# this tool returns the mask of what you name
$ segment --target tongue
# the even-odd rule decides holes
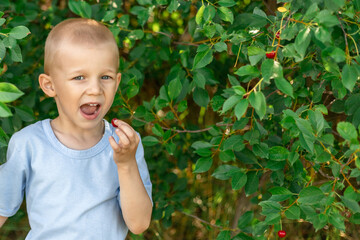
[[[97,109],[97,106],[91,106],[87,104],[83,105],[80,107],[81,111],[85,113],[86,115],[90,115],[94,114]]]

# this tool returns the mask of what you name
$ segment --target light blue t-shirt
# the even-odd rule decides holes
[[[125,239],[128,231],[122,216],[119,198],[119,186],[117,168],[113,160],[113,151],[107,138],[111,135],[118,141],[114,127],[105,120],[105,133],[101,140],[94,146],[86,150],[75,150],[68,148],[57,139],[50,125],[50,118],[31,125],[14,134],[10,140],[7,155],[7,162],[0,166],[0,216],[10,217],[17,212],[23,200],[24,192],[26,196],[26,200],[28,216],[31,229],[27,236],[26,240],[114,240]],[[141,178],[151,200],[152,187],[147,166],[145,161],[142,143],[140,141],[136,154],[136,158]]]

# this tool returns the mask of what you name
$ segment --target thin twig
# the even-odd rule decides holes
[[[174,132],[181,133],[199,133],[208,131],[212,129],[212,127],[204,128],[206,129],[192,130],[186,130],[188,129],[180,130],[172,128],[164,127],[160,127],[165,130],[170,130]],[[152,125],[154,125],[154,123],[150,122],[148,122],[139,118],[133,116],[132,119],[134,119],[141,122]],[[219,127],[222,126],[232,126],[233,124],[218,123],[214,124]]]
[[[339,21],[341,29],[342,29],[344,36],[345,40],[346,50],[345,48],[346,57],[348,61],[347,63],[349,63],[349,65],[351,60],[349,60],[350,58],[349,47],[348,45],[347,34],[342,23],[341,19],[337,13],[337,17]]]
[[[224,227],[222,227],[211,223],[196,216],[195,215],[180,211],[179,212],[185,215],[193,218],[212,227],[213,227],[221,229]]]

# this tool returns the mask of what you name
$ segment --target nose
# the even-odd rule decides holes
[[[91,80],[90,78],[89,84],[87,90],[87,94],[92,95],[98,95],[102,93],[102,85],[100,80],[96,78],[92,78]]]

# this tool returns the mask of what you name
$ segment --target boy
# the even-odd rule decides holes
[[[25,191],[29,221],[31,228],[26,239],[67,240],[91,239],[100,240],[125,239],[128,229],[136,235],[146,230],[150,223],[152,208],[151,191],[152,187],[139,135],[127,124],[119,120],[115,121],[117,128],[113,127],[103,118],[111,106],[121,78],[118,72],[119,56],[117,44],[110,30],[94,20],[84,19],[70,19],[60,23],[50,32],[45,45],[45,54],[44,73],[39,76],[40,88],[50,97],[54,97],[58,110],[58,117],[52,120],[48,119],[33,124],[14,134],[9,143],[6,163],[0,166],[0,226],[19,209]]]

